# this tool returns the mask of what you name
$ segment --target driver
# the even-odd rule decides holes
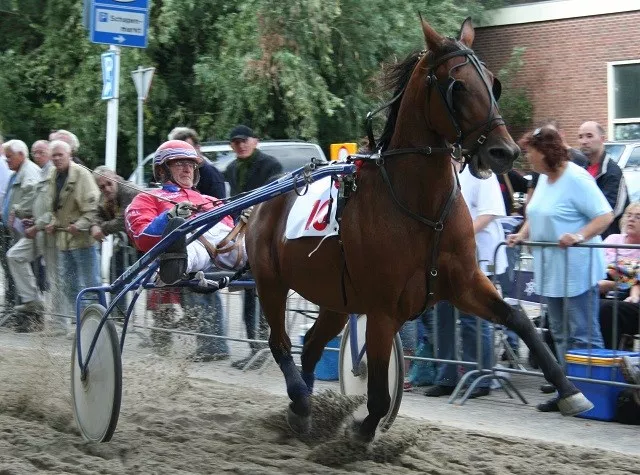
[[[199,168],[204,162],[191,144],[180,140],[171,140],[162,144],[153,155],[153,173],[155,180],[163,184],[161,189],[138,194],[125,211],[125,221],[127,232],[139,250],[146,252],[154,246],[165,236],[189,218],[223,205],[217,198],[204,195],[195,190],[199,177]],[[226,216],[198,239],[186,246],[186,235],[179,238],[160,258],[160,280],[165,284],[172,284],[185,277],[187,273],[207,270],[213,266],[225,269],[240,269],[246,262],[246,253],[244,249],[244,241],[241,237],[217,247],[231,231],[234,225],[233,218]]]

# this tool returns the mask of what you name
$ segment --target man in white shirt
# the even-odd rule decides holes
[[[498,218],[504,217],[506,213],[497,177],[493,174],[486,180],[474,178],[467,167],[459,175],[461,191],[470,212],[474,228],[478,261],[481,269],[487,276],[504,273],[507,267],[507,262],[505,246],[501,246],[494,261],[497,246],[504,241],[504,234]],[[462,361],[478,361],[477,328],[481,330],[481,340],[482,368],[489,368],[491,364],[491,327],[488,321],[470,315],[460,313],[460,332],[462,339]],[[457,360],[455,340],[455,324],[454,307],[448,302],[444,301],[437,304],[437,315],[438,347],[434,349],[435,356],[440,359]],[[429,397],[437,397],[451,394],[458,382],[457,364],[438,364],[434,385],[428,388],[424,394]],[[490,392],[490,380],[483,380],[474,390],[468,398],[487,396]],[[433,324],[426,324],[427,333],[432,333]],[[457,169],[460,165],[455,163]]]

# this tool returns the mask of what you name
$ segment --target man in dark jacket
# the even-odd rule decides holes
[[[228,167],[225,173],[225,178],[230,183],[230,196],[256,189],[266,184],[282,172],[282,166],[277,159],[257,149],[258,139],[252,129],[244,125],[238,125],[230,133],[230,144],[237,157]],[[254,289],[246,289],[244,295],[244,319],[248,339],[256,339],[256,294]],[[243,369],[260,348],[251,342],[251,355],[232,364],[236,368]]]
[[[228,167],[225,172],[225,177],[230,185],[230,195],[233,196],[239,193],[253,190],[266,184],[283,171],[281,163],[274,157],[264,153],[257,148],[259,142],[252,129],[244,125],[238,125],[230,133],[230,144],[237,157]]]
[[[604,147],[605,133],[601,125],[593,121],[587,121],[580,126],[578,136],[581,151],[588,157],[589,163],[586,169],[596,180],[598,186],[605,196],[614,212],[614,220],[602,235],[603,240],[607,235],[620,233],[619,222],[624,210],[629,203],[627,188],[625,180],[621,169],[606,152]]]

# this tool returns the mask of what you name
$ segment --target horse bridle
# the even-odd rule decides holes
[[[427,75],[427,86],[435,85],[438,92],[446,107],[447,114],[456,132],[456,139],[453,146],[459,152],[460,157],[453,156],[458,159],[473,154],[479,146],[484,144],[490,132],[497,127],[506,124],[501,117],[496,117],[494,112],[497,108],[497,101],[501,92],[501,85],[498,79],[494,77],[494,84],[489,84],[483,70],[483,65],[472,50],[461,45],[461,49],[444,55],[432,64]],[[490,99],[490,103],[486,121],[469,132],[465,135],[456,118],[453,97],[454,89],[459,81],[452,76],[452,71],[471,63],[483,81]],[[441,84],[435,73],[438,67],[453,57],[464,56],[466,61],[455,65],[449,70],[445,84]],[[481,131],[470,149],[465,148],[465,141],[481,129]],[[431,104],[428,100],[427,110]]]
[[[473,51],[460,43],[456,42],[460,49],[446,54],[436,59],[430,66],[427,73],[427,112],[430,106],[431,87],[435,86],[446,107],[448,117],[456,132],[456,140],[449,146],[443,147],[404,148],[389,150],[382,150],[384,144],[377,144],[373,134],[372,125],[373,116],[383,110],[391,106],[403,96],[406,86],[388,102],[368,114],[366,120],[366,126],[369,143],[378,145],[376,153],[369,155],[357,154],[356,159],[374,160],[379,168],[396,206],[403,212],[412,218],[434,229],[435,233],[432,251],[431,267],[427,281],[427,305],[434,294],[435,280],[438,276],[437,261],[440,237],[446,220],[460,188],[457,172],[455,173],[456,183],[452,188],[437,220],[432,221],[412,211],[400,202],[395,194],[385,166],[385,157],[414,154],[429,155],[448,152],[453,159],[464,164],[464,158],[473,155],[486,140],[492,130],[506,122],[500,117],[496,117],[494,113],[501,90],[500,82],[494,77],[494,84],[489,84],[483,70],[483,65]],[[456,117],[453,93],[458,80],[452,76],[452,71],[470,63],[480,76],[487,90],[490,100],[487,120],[465,135]],[[444,85],[437,79],[436,70],[450,59],[459,56],[465,57],[465,61],[451,67]],[[479,131],[481,131],[469,149],[464,148],[465,141]],[[424,55],[427,51],[421,51],[418,61]]]
[[[501,83],[496,77],[493,84],[489,84],[483,71],[484,67],[473,51],[460,43],[456,42],[460,49],[446,54],[436,59],[429,67],[426,79],[427,89],[427,110],[429,110],[430,102],[431,86],[435,87],[446,107],[448,118],[456,132],[456,139],[446,147],[405,148],[390,150],[382,150],[382,144],[378,144],[374,136],[372,125],[373,117],[378,113],[386,109],[403,97],[406,87],[390,100],[367,114],[365,124],[368,140],[371,145],[378,145],[377,158],[409,154],[429,155],[439,153],[449,153],[453,159],[460,161],[476,152],[478,147],[484,144],[491,131],[497,127],[505,124],[504,119],[495,116],[494,112],[497,108],[497,100],[500,96],[501,90]],[[453,97],[454,89],[459,81],[452,76],[452,71],[469,63],[473,66],[483,81],[490,99],[487,120],[466,134],[462,130],[456,117]],[[436,69],[450,59],[459,56],[465,56],[465,61],[451,67],[444,85],[439,81],[436,74]],[[469,149],[464,147],[465,141],[470,136],[483,129]],[[420,58],[428,52],[424,50],[419,53]]]

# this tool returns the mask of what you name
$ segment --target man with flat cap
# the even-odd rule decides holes
[[[230,183],[230,197],[242,192],[251,191],[268,183],[273,178],[282,173],[282,166],[277,159],[261,151],[257,147],[259,141],[252,129],[244,125],[238,125],[230,132],[230,144],[237,157],[228,167],[225,172],[225,179]]]
[[[230,197],[243,192],[251,191],[264,185],[282,173],[282,166],[277,159],[261,151],[257,147],[259,141],[252,129],[244,125],[238,125],[232,129],[229,139],[231,148],[235,153],[237,158],[228,166],[225,172],[225,179],[230,185]],[[246,289],[244,295],[243,315],[248,339],[256,339],[256,294],[254,289]],[[248,357],[234,362],[232,366],[242,370],[260,348],[254,343],[250,343],[251,353]]]

